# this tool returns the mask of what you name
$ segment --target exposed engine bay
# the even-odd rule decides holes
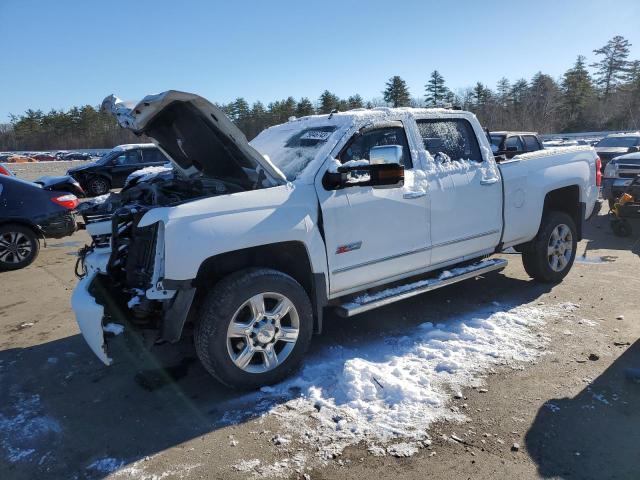
[[[202,176],[195,178],[185,178],[173,169],[134,177],[119,193],[112,193],[81,204],[78,209],[84,220],[86,228],[92,237],[92,244],[81,250],[77,272],[82,278],[84,257],[94,250],[110,250],[106,271],[107,275],[101,275],[103,286],[109,289],[111,295],[122,308],[127,307],[133,314],[133,319],[145,323],[153,318],[162,317],[157,315],[164,308],[163,303],[149,298],[145,293],[150,289],[156,290],[159,273],[156,268],[157,246],[160,225],[156,224],[143,227],[137,226],[147,211],[156,207],[173,206],[202,198],[235,193],[260,187],[248,180],[231,181]],[[160,296],[157,300],[170,300],[171,296],[164,298]]]

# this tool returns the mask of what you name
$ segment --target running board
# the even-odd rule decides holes
[[[336,307],[336,313],[343,317],[349,317],[389,304],[431,291],[490,272],[504,269],[509,262],[504,259],[490,259],[470,265],[466,267],[454,268],[452,273],[460,269],[460,273],[447,276],[442,274],[438,277],[422,280],[399,286],[390,288],[370,295],[370,299],[364,298],[366,299],[358,301],[358,297],[351,301],[343,304]],[[398,293],[393,293],[392,290],[399,290]]]

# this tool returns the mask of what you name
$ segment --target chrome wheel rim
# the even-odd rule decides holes
[[[244,302],[233,316],[227,330],[227,351],[234,364],[239,368],[248,373],[262,373],[270,371],[276,368],[286,360],[294,349],[299,334],[300,322],[298,313],[292,302],[284,295],[273,292],[265,292],[253,296]]]
[[[17,264],[27,259],[34,249],[28,236],[21,232],[7,232],[0,235],[0,261],[10,264]]]
[[[548,264],[553,271],[559,272],[564,270],[568,265],[572,255],[573,249],[573,240],[570,228],[564,224],[560,224],[555,227],[550,236],[548,244]]]

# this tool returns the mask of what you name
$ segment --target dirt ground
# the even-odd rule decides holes
[[[572,315],[556,318],[538,332],[550,339],[545,354],[533,364],[499,368],[487,375],[484,388],[463,390],[463,398],[451,399],[451,408],[463,412],[468,420],[461,423],[441,423],[430,426],[431,445],[409,458],[374,457],[362,446],[348,447],[341,456],[321,467],[291,473],[291,478],[336,479],[496,479],[501,478],[640,479],[640,385],[624,378],[625,367],[640,367],[640,251],[639,224],[633,237],[623,240],[611,234],[606,216],[601,215],[589,223],[577,253],[600,263],[578,263],[562,284],[552,287],[534,283],[526,276],[518,255],[503,255],[511,261],[506,270],[373,311],[349,321],[328,314],[323,335],[314,339],[311,355],[355,336],[364,339],[387,329],[410,329],[430,318],[443,322],[495,300],[507,304],[572,302],[581,305]],[[255,416],[256,396],[229,391],[212,380],[197,362],[189,340],[177,346],[161,345],[147,352],[142,344],[123,344],[113,367],[103,367],[80,337],[68,300],[76,282],[73,272],[76,250],[89,239],[83,231],[67,239],[49,241],[34,264],[23,270],[0,275],[0,479],[65,478],[205,478],[220,479],[251,478],[257,473],[232,468],[239,460],[258,457],[275,463],[285,450],[291,455],[304,445],[275,446],[271,440],[275,418]],[[245,417],[227,418],[226,411],[247,408]]]

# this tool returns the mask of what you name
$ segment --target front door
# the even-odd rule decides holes
[[[323,170],[316,179],[316,187],[321,207],[330,276],[330,295],[336,296],[365,288],[377,282],[387,281],[427,267],[429,260],[429,222],[426,190],[420,190],[416,184],[414,165],[404,127],[399,121],[383,127],[373,127],[353,136],[337,156],[341,163],[360,160],[369,160],[369,152],[372,147],[384,145],[398,145],[402,147],[402,162],[405,168],[405,184],[401,187],[389,188],[365,186],[354,186],[336,190],[326,190],[322,184]],[[324,170],[332,163],[328,160]]]
[[[126,151],[114,159],[114,163],[111,169],[112,181],[112,187],[117,188],[123,187],[126,179],[132,172],[144,167],[140,149],[135,148]]]
[[[431,258],[432,267],[457,259],[467,258],[494,248],[499,243],[502,223],[502,186],[498,170],[494,163],[484,159],[481,153],[476,134],[468,120],[457,118],[447,119],[417,119],[417,125],[431,164],[427,177],[429,184],[432,253]]]

